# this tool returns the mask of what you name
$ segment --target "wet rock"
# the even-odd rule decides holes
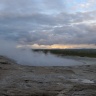
[[[9,64],[9,62],[5,61],[0,61],[0,64]]]
[[[96,96],[96,65],[85,66],[67,67],[40,67],[36,67],[16,65],[16,63],[11,60],[8,59],[3,57],[0,57],[0,96]]]

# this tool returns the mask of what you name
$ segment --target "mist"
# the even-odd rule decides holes
[[[31,51],[33,50],[26,48],[17,48],[18,43],[17,42],[3,39],[0,38],[0,55],[7,56],[7,57],[12,59],[14,60],[19,64],[23,65],[36,66],[66,66],[78,64],[82,64],[79,62],[74,60],[68,59],[63,58],[55,56],[55,55],[50,54],[50,53],[46,55],[47,54],[42,53],[38,52],[40,53],[35,53]]]

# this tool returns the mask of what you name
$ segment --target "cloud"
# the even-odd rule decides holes
[[[95,4],[96,6],[96,0],[83,0],[79,1],[81,0],[77,1],[78,0],[72,0],[73,4],[74,5],[70,7],[74,10],[72,11],[77,11],[75,12],[79,11],[83,12],[81,11],[85,12],[83,11],[95,10],[96,8]],[[69,2],[69,1],[68,0],[68,2]]]
[[[95,14],[93,19],[91,16],[91,15],[95,13],[91,12],[88,12],[86,13],[77,13],[75,14],[61,13],[54,16],[38,13],[29,15],[27,16],[28,15],[21,17],[5,18],[0,20],[1,21],[0,25],[1,25],[0,31],[1,29],[0,34],[2,34],[6,39],[10,39],[12,40],[20,42],[18,43],[29,44],[39,44],[44,45],[61,44],[95,44],[96,39],[96,34],[95,29],[96,31],[96,25],[95,20],[96,22]],[[87,14],[87,18],[86,16]]]
[[[0,15],[3,16],[10,16],[10,15],[14,16],[17,15],[15,16],[21,15],[19,16],[25,15],[29,15],[35,13],[39,13],[37,12],[42,13],[46,13],[47,14],[48,13],[49,14],[53,12],[53,11],[57,12],[55,11],[59,12],[64,11],[65,7],[65,3],[64,5],[63,0],[26,0],[28,1],[24,0],[0,0]]]
[[[65,2],[67,1],[63,0],[65,1],[61,0],[43,0],[43,2],[45,6],[45,8],[52,10],[56,10],[54,11],[58,10],[56,11],[60,10],[58,11],[64,11],[65,9]]]
[[[50,46],[55,44],[64,45],[69,44],[78,45],[82,45],[91,44],[95,45],[96,43],[96,11],[77,12],[75,13],[63,12],[63,10],[67,8],[65,8],[66,3],[62,0],[52,0],[54,1],[46,0],[27,0],[29,1],[21,0],[0,0],[0,36],[6,40],[9,40],[17,42],[22,45],[31,45],[29,46],[36,44],[39,46]],[[89,2],[88,0],[87,4]]]
[[[16,49],[17,48],[21,49],[19,48],[25,48],[38,49],[38,48],[41,49],[64,49],[68,48],[72,49],[77,48],[96,48],[96,46],[93,44],[88,45],[90,44],[78,44],[80,45],[73,44],[75,45],[72,44],[68,45],[70,44],[63,45],[59,44],[47,45],[42,45],[35,44],[31,45],[17,45]]]
[[[29,14],[33,12],[39,11],[40,8],[39,7],[35,7],[39,4],[35,2],[38,0],[27,0],[27,3],[26,0],[0,0],[0,6],[1,4],[0,11],[1,15],[5,15],[3,14],[7,15],[14,14]]]

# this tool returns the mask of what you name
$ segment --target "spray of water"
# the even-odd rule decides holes
[[[0,55],[6,56],[15,60],[17,63],[25,65],[36,66],[68,66],[77,64],[81,64],[81,62],[73,61],[75,60],[66,59],[54,56],[55,55],[49,54],[45,55],[44,53],[35,53],[31,51],[33,50],[29,49],[19,48],[15,47],[18,46],[18,43],[11,41],[6,40],[4,39],[0,39]]]

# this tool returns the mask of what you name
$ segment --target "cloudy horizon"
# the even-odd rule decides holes
[[[96,48],[96,4],[96,0],[26,0],[0,0],[0,40],[12,41],[13,42],[17,44],[16,47],[17,48],[42,48],[58,48],[62,49],[71,48]]]

